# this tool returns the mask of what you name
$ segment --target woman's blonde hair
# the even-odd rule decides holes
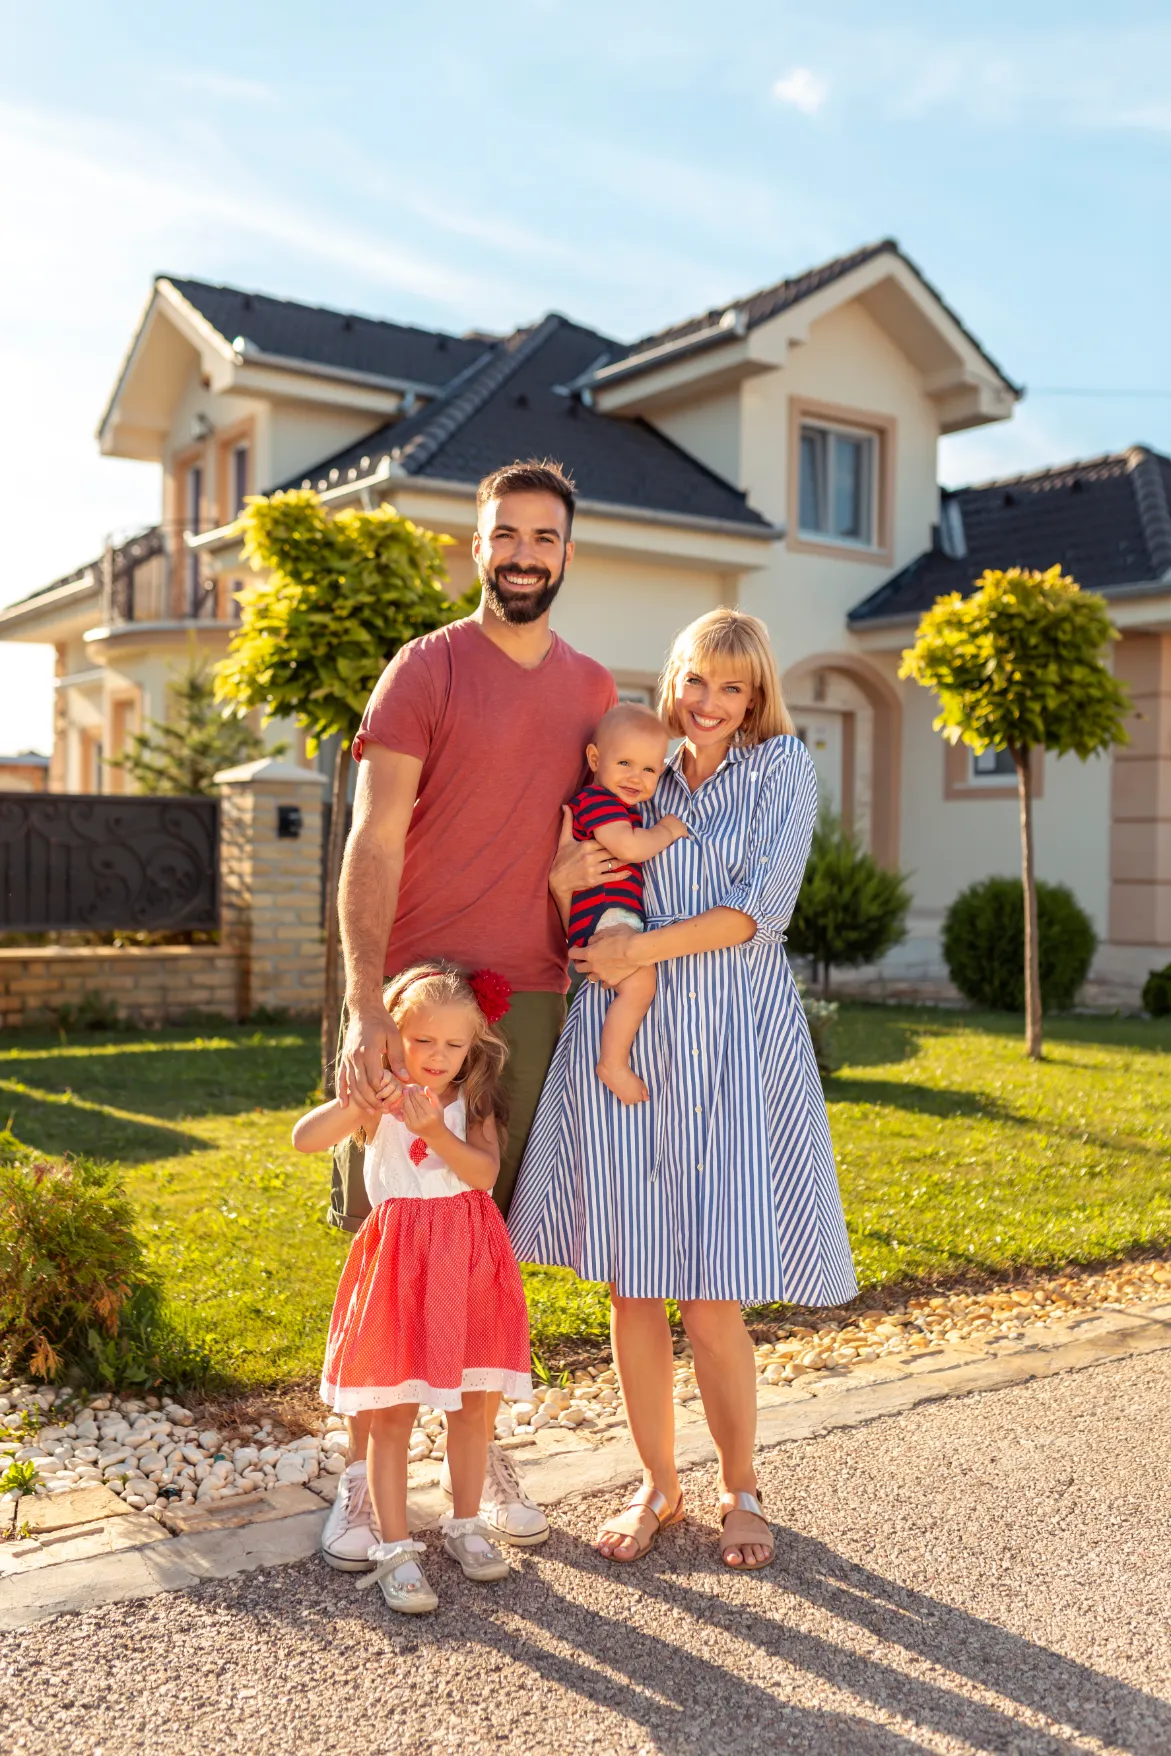
[[[387,983],[383,991],[384,1006],[397,1025],[417,1005],[464,1005],[474,1014],[477,1029],[465,1061],[456,1078],[465,1101],[469,1123],[494,1119],[502,1151],[507,1141],[508,1104],[501,1082],[502,1071],[510,1050],[499,1028],[488,1021],[465,972],[453,963],[438,959],[421,962],[401,972]]]
[[[698,618],[677,635],[660,678],[658,702],[660,715],[673,736],[685,735],[677,706],[681,681],[689,669],[743,670],[750,680],[754,699],[738,732],[736,742],[752,746],[782,734],[793,735],[794,726],[784,702],[780,680],[766,625],[759,619],[733,608],[721,607]]]

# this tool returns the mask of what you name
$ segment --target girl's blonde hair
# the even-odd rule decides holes
[[[386,1009],[397,1025],[417,1005],[464,1005],[474,1014],[477,1029],[465,1061],[456,1078],[465,1101],[469,1123],[494,1119],[502,1151],[507,1141],[508,1104],[500,1078],[509,1053],[508,1045],[500,1030],[485,1017],[466,973],[453,963],[437,959],[415,964],[388,981],[382,993]]]
[[[689,669],[725,671],[734,667],[749,677],[754,698],[736,737],[736,742],[751,746],[782,734],[793,735],[794,726],[784,702],[780,679],[766,626],[760,619],[732,608],[721,607],[698,618],[677,635],[660,678],[658,700],[660,716],[673,736],[685,735],[677,706],[681,681]]]

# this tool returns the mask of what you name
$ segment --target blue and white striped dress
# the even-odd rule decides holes
[[[645,865],[648,929],[723,906],[737,907],[757,921],[756,936],[746,944],[659,963],[657,997],[637,1036],[631,1064],[649,1087],[649,1103],[625,1107],[596,1076],[601,1028],[610,993],[587,983],[576,996],[547,1077],[510,1210],[509,1230],[519,1260],[572,1267],[584,1279],[613,1283],[621,1296],[836,1305],[856,1292],[823,1095],[801,1001],[784,950],[784,933],[799,893],[817,809],[814,767],[801,741],[785,735],[751,748],[733,748],[715,774],[691,793],[675,755],[645,813],[647,823],[674,811],[692,832]]]

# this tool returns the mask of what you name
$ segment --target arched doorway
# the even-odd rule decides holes
[[[819,795],[835,809],[882,866],[894,869],[899,865],[899,787],[901,732],[901,703],[895,687],[861,655],[826,651],[803,659],[786,671],[783,681],[786,700],[800,735],[808,746],[818,772]]]

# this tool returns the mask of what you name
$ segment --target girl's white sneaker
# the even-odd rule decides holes
[[[364,1590],[378,1585],[388,1606],[399,1613],[418,1614],[434,1611],[438,1606],[438,1597],[419,1566],[411,1557],[415,1553],[425,1553],[425,1544],[409,1538],[371,1546],[368,1556],[374,1570],[358,1582],[358,1590]]]
[[[336,1497],[323,1529],[321,1541],[322,1557],[328,1565],[338,1570],[365,1572],[372,1566],[369,1557],[370,1546],[378,1542],[380,1534],[369,1495],[365,1461],[349,1465],[339,1478]]]
[[[488,1528],[481,1517],[458,1519],[449,1516],[440,1521],[444,1534],[444,1551],[457,1561],[466,1577],[477,1582],[493,1582],[507,1577],[510,1571],[509,1564],[500,1551],[488,1538]]]

